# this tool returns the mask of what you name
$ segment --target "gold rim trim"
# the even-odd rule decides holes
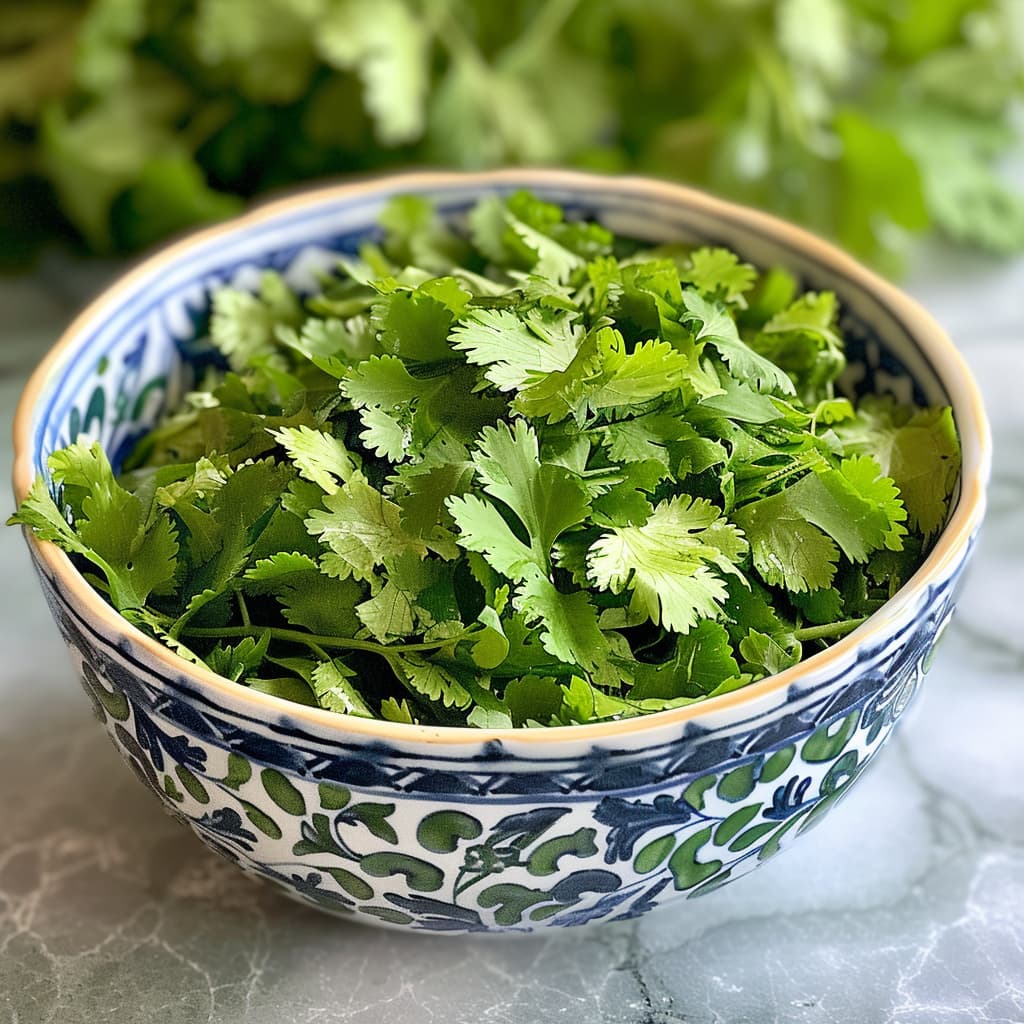
[[[483,729],[413,725],[345,716],[253,691],[184,660],[127,622],[88,585],[63,551],[26,531],[34,555],[83,614],[110,634],[123,634],[171,673],[190,677],[197,685],[236,704],[248,705],[254,716],[272,719],[284,716],[323,731],[407,744],[420,743],[472,747],[491,740],[531,745],[585,743],[686,725],[707,715],[733,712],[782,691],[809,674],[822,674],[907,615],[930,583],[944,577],[982,521],[991,459],[991,436],[980,393],[962,356],[936,321],[914,300],[832,244],[777,217],[711,196],[686,186],[637,176],[609,176],[561,170],[508,169],[486,172],[411,172],[311,188],[261,204],[238,218],[190,234],[142,261],[101,293],[71,323],[32,375],[18,403],[14,423],[14,495],[20,505],[34,478],[29,442],[32,414],[51,374],[69,356],[82,329],[112,308],[141,281],[201,243],[269,221],[286,212],[324,201],[458,186],[483,189],[505,185],[586,190],[611,188],[631,197],[661,200],[773,236],[855,285],[898,316],[912,335],[951,398],[963,454],[960,498],[952,516],[925,562],[903,588],[857,630],[792,668],[728,694],[690,706],[611,722],[532,729]]]

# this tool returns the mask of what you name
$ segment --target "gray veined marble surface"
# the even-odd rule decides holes
[[[659,1024],[955,1024],[1024,1021],[1024,416],[1024,265],[935,252],[920,260],[909,285],[960,343],[986,394],[997,445],[989,520],[961,606],[922,694],[883,756],[838,812],[779,859],[709,898],[635,922],[547,939],[493,940],[400,935],[350,925],[294,905],[214,856],[167,816],[125,769],[92,717],[38,591],[19,532],[0,530],[0,1024],[193,1024],[329,1024],[344,1021],[394,1024],[571,1021]],[[0,281],[0,415],[4,437],[27,370],[111,268],[69,268],[53,261],[27,279]],[[0,475],[9,476],[10,458],[6,442],[0,450]]]

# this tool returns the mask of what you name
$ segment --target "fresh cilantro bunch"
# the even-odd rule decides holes
[[[904,584],[942,525],[960,465],[950,409],[904,407],[887,397],[866,397],[856,407],[834,389],[846,362],[834,294],[799,291],[783,269],[756,270],[725,249],[669,245],[647,250],[525,193],[481,199],[457,233],[417,196],[396,198],[382,216],[383,242],[341,260],[318,294],[300,298],[274,272],[265,273],[258,294],[223,287],[213,295],[208,341],[221,363],[142,440],[118,480],[99,445],[74,444],[49,458],[57,502],[40,478],[13,519],[71,552],[93,583],[129,621],[238,684],[342,713],[395,721],[494,727],[584,723],[677,707],[721,694],[786,668],[858,625]]]
[[[1021,141],[1019,110],[1024,94],[1024,31],[1019,0],[242,0],[14,0],[0,24],[0,259],[21,260],[53,230],[70,229],[94,253],[139,248],[190,225],[233,215],[246,197],[298,181],[412,165],[472,168],[520,164],[644,172],[689,182],[811,225],[893,271],[909,236],[930,230],[1004,254],[1024,249],[1024,200],[1000,172]]]

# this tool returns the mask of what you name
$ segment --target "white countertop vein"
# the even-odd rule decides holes
[[[41,597],[17,530],[0,532],[0,1024],[331,1024],[342,1021],[396,1024],[544,1024],[557,1021],[640,1024],[951,1024],[1024,1022],[1024,398],[1024,260],[1009,264],[931,250],[919,264],[909,286],[956,337],[985,391],[997,445],[990,514],[958,613],[922,694],[885,753],[837,813],[785,855],[711,897],[631,923],[546,939],[503,941],[406,936],[341,923],[290,903],[263,885],[248,881],[166,816],[124,768],[93,719]],[[0,280],[0,422],[5,439],[18,393],[31,366],[110,267],[73,267],[51,258],[30,278]],[[10,476],[9,443],[0,447],[0,478]]]

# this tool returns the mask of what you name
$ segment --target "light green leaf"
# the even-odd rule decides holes
[[[440,382],[436,380],[420,380],[411,376],[401,359],[394,355],[373,356],[351,368],[340,384],[342,393],[358,408],[369,406],[392,410],[408,405],[437,388]]]
[[[320,661],[313,669],[311,675],[311,683],[318,702],[325,709],[358,717],[369,718],[375,717],[360,694],[356,684],[351,681],[357,674],[340,660],[335,658],[329,661]]]
[[[268,428],[268,432],[285,449],[301,475],[330,493],[335,492],[341,483],[347,481],[358,468],[355,459],[342,442],[327,432],[304,426],[294,427]]]
[[[413,603],[410,594],[389,580],[384,585],[375,596],[357,606],[355,610],[361,622],[379,642],[383,643],[398,637],[403,637],[412,633],[416,621]]]
[[[314,36],[319,51],[329,65],[355,71],[363,82],[365,106],[375,121],[377,136],[383,144],[392,145],[415,141],[423,132],[429,76],[430,37],[426,26],[408,6],[399,0],[343,0],[327,9],[326,16],[317,23]]]
[[[453,348],[465,352],[470,363],[488,367],[484,375],[501,391],[516,390],[552,371],[564,371],[575,357],[584,333],[572,314],[563,311],[545,312],[534,310],[522,317],[508,310],[496,309],[478,309],[454,328],[449,339]]]
[[[330,549],[322,558],[323,568],[330,574],[342,579],[352,574],[358,579],[369,579],[375,567],[406,552],[412,552],[423,558],[427,552],[426,545],[408,534],[401,525],[400,509],[357,472],[336,492],[326,495],[323,503],[325,508],[312,510],[306,520],[307,531]]]
[[[516,592],[515,605],[530,620],[539,620],[543,648],[559,660],[568,664],[575,664],[587,670],[594,669],[607,652],[607,643],[599,627],[595,609],[584,590],[566,594],[559,591],[547,577],[535,570],[529,573]]]
[[[721,303],[707,300],[697,292],[689,289],[683,291],[682,300],[684,311],[683,322],[699,322],[700,327],[696,336],[698,341],[705,341],[714,346],[729,366],[734,376],[753,385],[759,391],[777,391],[787,395],[795,394],[795,387],[787,375],[773,363],[758,354],[739,337],[735,321]]]
[[[746,553],[747,545],[741,533],[722,518],[719,510],[705,500],[681,496],[659,503],[643,526],[617,527],[594,542],[587,556],[588,574],[597,586],[619,593],[627,589],[631,591],[631,609],[676,632],[687,633],[701,618],[717,618],[727,593],[721,573],[740,574],[735,564]]]
[[[394,656],[392,662],[396,671],[410,689],[433,701],[438,701],[444,706],[463,710],[471,705],[472,699],[469,693],[458,679],[448,669],[415,655]]]

